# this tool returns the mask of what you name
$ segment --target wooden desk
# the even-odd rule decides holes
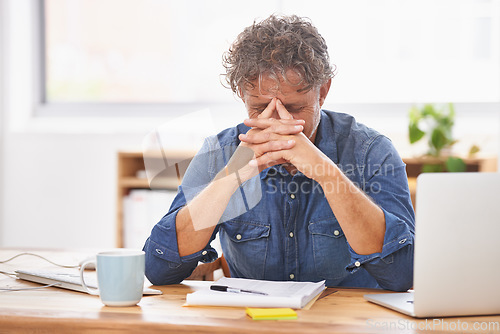
[[[163,291],[163,295],[144,297],[137,306],[119,308],[107,307],[102,304],[98,297],[57,288],[46,288],[37,290],[0,292],[0,332],[73,333],[127,333],[131,332],[154,333],[186,333],[190,332],[203,333],[312,333],[338,332],[347,333],[402,332],[407,333],[418,332],[419,325],[426,332],[443,332],[443,326],[448,326],[467,323],[472,329],[474,322],[486,322],[491,328],[482,332],[500,332],[500,316],[476,317],[418,320],[367,302],[363,298],[363,294],[381,291],[368,289],[344,289],[328,288],[309,310],[298,310],[298,320],[266,321],[254,321],[247,317],[243,308],[217,307],[183,307],[186,294],[207,285],[208,282],[186,281],[185,284],[155,287]],[[17,269],[38,267],[43,268],[55,268],[36,258],[22,257],[0,266],[1,271],[13,271]],[[53,261],[71,264],[77,263],[85,256],[85,252],[62,252],[36,251],[36,253],[49,257]],[[39,286],[36,284],[22,281],[0,274],[0,288],[6,288]],[[0,261],[21,252],[19,250],[0,250]],[[443,321],[447,324],[437,325],[435,321]],[[383,328],[392,326],[392,330]],[[481,332],[469,330],[464,332]]]

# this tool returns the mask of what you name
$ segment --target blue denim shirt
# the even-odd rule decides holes
[[[382,252],[366,255],[358,255],[350,246],[318,183],[299,172],[292,176],[280,165],[267,168],[255,177],[242,184],[232,197],[212,236],[212,240],[219,233],[222,249],[232,277],[272,280],[315,281],[325,280],[328,286],[368,287],[404,291],[412,286],[413,271],[414,214],[410,199],[405,166],[389,139],[375,131],[357,122],[352,116],[322,110],[315,145],[324,153],[361,189],[384,211],[386,230]],[[169,211],[153,229],[144,247],[146,254],[146,275],[153,284],[176,284],[189,276],[199,262],[212,262],[218,257],[217,253],[209,244],[197,253],[182,257],[178,253],[175,225],[176,216],[180,209],[206,186],[225,165],[239,144],[238,135],[250,129],[241,124],[206,139],[203,147],[189,165],[177,195]]]

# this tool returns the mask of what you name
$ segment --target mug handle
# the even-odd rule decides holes
[[[86,284],[84,278],[84,271],[86,266],[92,264],[95,266],[95,260],[91,260],[83,263],[80,268],[80,279],[82,286],[86,291],[87,292],[92,295],[99,295],[99,290],[97,289],[90,289]]]

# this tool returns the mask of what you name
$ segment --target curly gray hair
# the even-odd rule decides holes
[[[330,62],[326,44],[324,39],[308,19],[299,17],[295,15],[289,16],[280,16],[272,15],[259,23],[255,22],[241,33],[229,49],[223,56],[223,64],[226,70],[225,79],[232,91],[240,96],[240,91],[256,88],[254,83],[257,79],[260,86],[263,74],[274,79],[279,86],[280,77],[290,84],[287,75],[287,71],[291,70],[300,77],[300,82],[293,84],[305,86],[300,90],[306,91],[322,85],[334,76],[334,70]]]

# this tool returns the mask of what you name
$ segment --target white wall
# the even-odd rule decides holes
[[[134,135],[64,134],[48,134],[18,133],[6,132],[4,200],[2,246],[38,247],[114,247],[115,228],[116,151],[121,148],[136,147],[142,136]]]

